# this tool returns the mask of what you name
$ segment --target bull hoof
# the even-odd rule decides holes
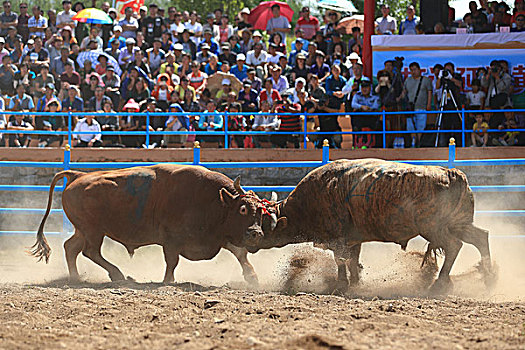
[[[118,273],[110,274],[109,273],[109,277],[113,283],[114,282],[123,281],[127,279],[125,277],[119,270]]]
[[[251,286],[257,288],[259,287],[259,283],[257,275],[253,274],[255,275],[245,275],[244,278],[247,283]]]
[[[335,285],[334,293],[339,294],[344,294],[348,291],[349,285],[348,281],[337,281],[337,283]]]
[[[79,275],[70,275],[68,279],[68,282],[71,284],[77,284],[81,283],[81,280]]]
[[[449,277],[447,278],[438,278],[429,289],[430,294],[435,295],[442,295],[446,294],[452,290],[453,285]]]

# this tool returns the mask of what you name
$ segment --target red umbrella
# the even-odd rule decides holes
[[[276,4],[280,6],[281,15],[287,18],[291,23],[294,12],[288,4],[284,2],[276,1],[265,1],[267,2],[262,2],[256,7],[252,10],[249,16],[249,23],[252,24],[254,29],[262,30],[266,30],[266,26],[268,22],[273,16],[272,12],[271,7]]]

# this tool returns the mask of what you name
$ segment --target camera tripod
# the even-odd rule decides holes
[[[448,87],[449,82],[445,82],[443,86],[443,90],[441,96],[439,111],[438,117],[436,123],[436,128],[437,132],[435,144],[435,147],[438,147],[439,143],[440,133],[443,116],[444,109],[447,102],[447,97],[449,93],[457,114],[459,117],[460,121],[462,121],[462,117],[457,103],[451,90],[449,86]],[[449,113],[452,114],[454,113]]]

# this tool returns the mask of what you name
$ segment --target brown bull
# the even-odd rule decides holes
[[[65,213],[75,228],[75,234],[64,243],[66,259],[71,280],[78,280],[79,276],[76,264],[77,257],[80,252],[107,271],[112,281],[125,279],[119,269],[101,256],[101,245],[105,236],[123,244],[131,255],[138,247],[154,244],[162,245],[166,263],[164,283],[174,282],[174,271],[181,255],[190,260],[212,259],[223,246],[232,252],[241,264],[245,279],[249,282],[257,283],[257,277],[247,258],[245,249],[239,248],[248,243],[253,244],[264,235],[261,227],[263,211],[267,213],[260,199],[252,192],[246,193],[241,187],[238,179],[234,182],[223,174],[195,166],[155,165],[155,166],[86,173],[75,171],[64,171],[57,174],[51,184],[47,209],[38,231],[33,255],[48,261],[50,254],[50,248],[43,233],[45,223],[50,211],[54,186],[62,178],[67,177],[67,186],[62,195],[62,203]]]
[[[474,204],[473,196],[464,173],[458,170],[432,166],[416,166],[375,159],[339,160],[314,170],[305,177],[283,202],[276,204],[273,209],[279,218],[274,231],[265,228],[265,237],[254,247],[247,247],[253,253],[258,249],[283,246],[292,243],[313,242],[333,250],[338,268],[339,287],[345,289],[349,286],[346,271],[347,263],[352,283],[358,283],[360,243],[374,241],[399,243],[404,249],[409,240],[419,235],[430,242],[425,259],[429,257],[432,251],[444,250],[445,261],[433,289],[440,291],[450,284],[449,274],[463,242],[472,244],[481,252],[483,270],[490,273],[491,263],[487,231],[473,226]]]

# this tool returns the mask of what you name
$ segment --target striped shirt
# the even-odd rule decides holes
[[[304,36],[307,39],[312,39],[320,28],[319,20],[315,17],[314,16],[310,16],[308,20],[302,17],[298,19],[296,26],[296,30],[301,29],[303,30]]]
[[[285,111],[284,107],[281,106],[276,109],[277,113],[282,115],[279,115],[281,122],[279,130],[282,131],[301,131],[300,116],[298,115],[284,115],[284,113],[290,113],[286,111]],[[292,106],[297,109],[300,110],[301,106],[298,104],[293,104]]]
[[[48,25],[47,19],[45,17],[41,16],[37,19],[33,16],[29,18],[28,22],[28,26],[29,28],[34,27],[47,27]],[[45,37],[45,30],[38,30],[40,31],[33,32],[30,34],[43,38]]]

